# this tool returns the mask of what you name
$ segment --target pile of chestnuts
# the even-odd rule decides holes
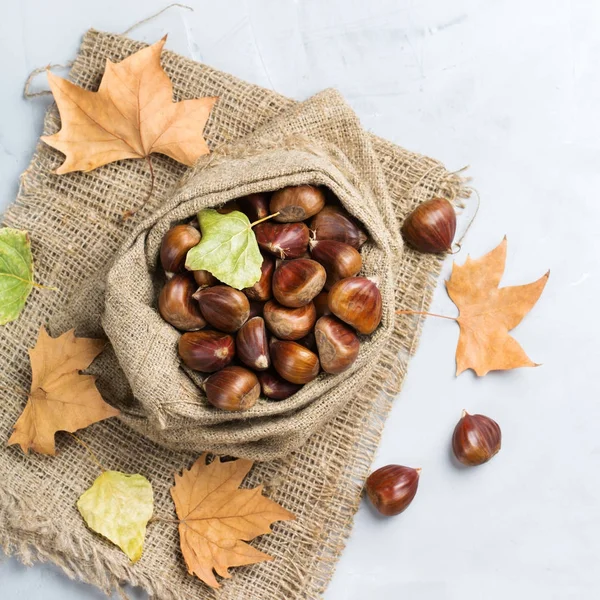
[[[338,203],[326,203],[327,193],[321,187],[302,185],[280,189],[272,193],[254,194],[229,202],[218,211],[224,213],[236,210],[244,213],[252,223],[274,214],[272,219],[256,225],[254,232],[263,257],[260,280],[251,287],[240,291],[220,282],[208,271],[185,271],[186,253],[200,242],[201,234],[195,221],[174,226],[163,236],[160,259],[168,278],[159,296],[158,306],[161,317],[182,332],[178,345],[179,357],[188,368],[208,375],[203,384],[209,404],[224,410],[239,411],[251,408],[261,395],[267,399],[278,401],[288,398],[323,372],[335,375],[347,370],[358,357],[361,335],[370,335],[378,326],[382,316],[382,297],[375,281],[359,275],[362,268],[361,246],[368,240],[364,230]]]

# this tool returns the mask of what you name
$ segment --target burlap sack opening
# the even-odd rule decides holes
[[[393,207],[371,144],[353,113],[335,91],[326,91],[301,104],[292,114],[277,118],[258,132],[203,159],[178,191],[135,230],[123,245],[107,274],[101,274],[94,286],[74,298],[74,324],[88,326],[99,319],[112,347],[95,367],[101,391],[124,412],[121,418],[136,430],[171,449],[199,452],[208,451],[259,460],[278,458],[301,446],[308,438],[337,413],[370,376],[393,332],[395,269],[401,245]],[[174,224],[189,219],[203,208],[214,207],[247,194],[307,183],[328,188],[349,212],[362,222],[371,239],[362,249],[364,275],[378,278],[383,300],[383,318],[380,326],[372,336],[361,336],[361,348],[358,359],[348,371],[335,376],[324,373],[286,401],[275,402],[262,398],[252,409],[239,413],[218,410],[209,404],[201,387],[203,376],[183,368],[176,351],[180,333],[161,318],[156,307],[158,291],[165,281],[158,256],[163,235]],[[90,313],[89,294],[101,298],[104,289],[104,303],[96,314]]]

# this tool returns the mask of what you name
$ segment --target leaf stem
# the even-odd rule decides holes
[[[395,314],[403,314],[407,315],[410,314],[430,316],[441,318],[454,321],[459,320],[455,317],[451,317],[434,313],[420,311],[406,310],[398,310]]]
[[[252,228],[256,225],[273,218],[279,215],[281,213],[277,212],[276,213],[269,215],[250,224],[251,229]]]
[[[145,199],[141,205],[134,209],[130,209],[125,211],[122,216],[122,220],[124,221],[132,217],[140,210],[145,207],[148,202],[151,198],[153,194],[155,182],[155,175],[151,158],[151,155],[148,155],[145,157],[149,167],[151,179],[150,189]]]
[[[104,473],[106,470],[102,465],[99,460],[95,454],[91,449],[90,446],[77,436],[70,432],[68,432],[76,441],[78,443],[82,446],[87,450],[91,457],[93,462],[98,466],[100,470]]]
[[[4,277],[9,277],[30,285],[37,288],[52,291],[58,291],[58,288],[43,285],[31,280],[20,277],[11,273],[0,273]]]

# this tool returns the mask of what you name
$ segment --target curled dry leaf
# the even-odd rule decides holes
[[[210,97],[173,102],[173,91],[170,79],[161,66],[160,57],[167,36],[158,42],[133,54],[119,63],[107,60],[104,74],[98,92],[88,91],[47,71],[49,83],[60,113],[62,128],[58,133],[42,137],[43,141],[66,155],[65,161],[55,172],[62,174],[74,171],[89,171],[101,166],[121,159],[144,158],[153,153],[163,154],[191,167],[201,155],[210,153],[202,133],[216,98]]]
[[[56,338],[51,338],[42,326],[34,349],[29,350],[32,372],[31,390],[25,408],[15,424],[13,433],[8,441],[8,445],[19,444],[26,454],[30,449],[43,454],[56,455],[54,436],[57,431],[73,432],[101,420],[118,415],[119,411],[108,404],[103,400],[95,385],[95,376],[79,374],[80,370],[86,369],[102,351],[105,345],[103,340],[75,337],[74,329]]]
[[[217,456],[211,464],[206,464],[207,454],[203,454],[189,470],[184,470],[181,475],[175,473],[175,485],[170,489],[179,519],[180,546],[190,574],[195,575],[214,589],[220,586],[212,570],[222,577],[231,578],[228,567],[246,565],[273,559],[269,556],[245,543],[259,535],[271,533],[270,525],[275,521],[295,519],[294,515],[273,501],[262,495],[262,485],[252,489],[238,489],[241,483],[253,465],[252,461],[240,459],[223,463]]]

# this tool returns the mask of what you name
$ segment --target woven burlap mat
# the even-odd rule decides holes
[[[245,485],[265,484],[265,493],[296,514],[297,521],[275,524],[273,533],[252,543],[274,557],[274,561],[236,569],[216,595],[224,599],[265,599],[316,598],[325,590],[352,526],[353,516],[359,504],[362,484],[370,467],[391,402],[400,389],[409,356],[415,347],[420,322],[410,316],[398,319],[390,350],[359,395],[348,399],[347,408],[299,450],[282,460],[255,465]],[[0,330],[0,437],[7,441],[13,424],[23,408],[31,378],[27,348],[34,344],[38,329],[63,309],[71,293],[107,264],[135,223],[121,223],[122,212],[143,202],[149,186],[149,175],[145,161],[122,161],[88,172],[57,176],[51,172],[63,161],[62,155],[41,143],[27,171],[23,174],[18,198],[5,214],[3,224],[31,232],[37,280],[59,289],[58,293],[34,289],[21,318]],[[122,581],[141,586],[154,596],[167,599],[214,598],[215,593],[187,573],[179,548],[177,528],[173,523],[153,522],[149,526],[142,559],[133,566],[117,548],[89,531],[75,508],[75,501],[99,473],[80,446],[66,434],[57,434],[57,457],[25,456],[16,446],[0,450],[0,540],[6,552],[26,562],[52,560],[69,574],[109,591]],[[245,135],[293,105],[293,101],[167,51],[162,62],[173,82],[176,100],[206,96],[221,97],[204,133],[212,148]],[[191,463],[196,456],[166,450],[138,435],[114,418],[81,431],[81,437],[91,446],[107,468],[146,475],[154,487],[157,516],[174,516],[169,492],[174,472]],[[404,150],[388,142],[373,137],[400,220],[421,201],[439,195],[455,200],[467,194],[459,176],[449,173],[439,162]],[[88,31],[69,77],[86,89],[97,89],[107,58],[118,62],[144,45],[117,35]],[[438,257],[419,255],[409,250],[402,253],[396,298],[398,308],[427,308],[442,261]],[[147,214],[171,194],[187,169],[164,157],[155,157],[156,185],[152,201],[143,211]],[[59,128],[58,112],[52,107],[45,118],[44,133],[51,134]]]

